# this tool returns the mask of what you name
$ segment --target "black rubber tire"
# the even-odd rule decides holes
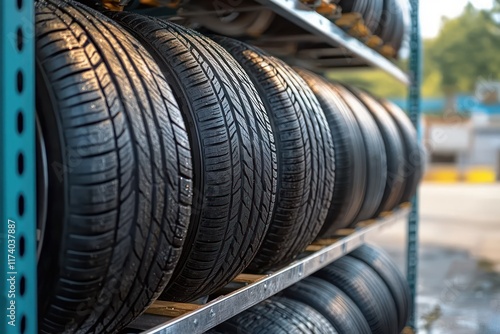
[[[332,237],[338,229],[344,228],[352,224],[358,215],[363,204],[365,193],[367,172],[365,147],[360,128],[354,115],[335,89],[324,79],[308,71],[296,68],[296,70],[303,78],[311,88],[319,101],[328,122],[332,136],[335,149],[335,177],[333,197],[325,223],[318,237]]]
[[[78,332],[83,333],[114,333],[138,316],[160,293],[167,283],[180,256],[188,225],[192,198],[190,190],[192,171],[189,143],[183,120],[170,88],[151,56],[136,40],[101,14],[77,2],[50,0],[36,2],[36,29],[37,111],[44,134],[49,164],[49,196],[47,218],[47,230],[38,267],[38,308],[40,333]]]
[[[410,29],[410,22],[411,10],[410,3],[406,0],[399,0],[398,3],[401,14],[399,18],[399,26],[398,30],[399,36],[396,37],[393,43],[395,49],[398,53],[404,43],[409,44],[409,35],[408,33]]]
[[[263,100],[274,131],[278,158],[278,189],[275,208],[272,221],[263,243],[247,270],[251,272],[264,272],[290,262],[314,240],[324,225],[333,194],[335,166],[333,143],[326,119],[320,106],[312,91],[297,73],[282,61],[257,48],[229,38],[217,36],[213,39],[227,49],[243,67],[254,83]]]
[[[399,1],[395,0],[384,0],[383,7],[383,13],[378,27],[375,31],[375,35],[379,36],[387,46],[388,45],[392,46],[397,53],[401,47],[405,34],[406,25],[405,27],[403,9]]]
[[[359,13],[363,17],[365,24],[371,32],[375,32],[379,26],[382,18],[383,12],[383,0],[335,0],[332,2],[338,4],[341,8],[343,13]]]
[[[393,2],[393,0],[382,0],[383,4],[383,13],[381,17],[381,19],[378,26],[375,31],[375,35],[381,38],[384,43],[388,42],[390,38],[390,34],[391,32],[388,28],[394,19],[392,13],[394,10],[392,6]]]
[[[364,262],[369,266],[380,276],[391,293],[394,301],[398,317],[398,329],[400,333],[408,322],[411,310],[412,300],[409,287],[406,280],[403,275],[385,252],[381,249],[377,247],[365,244],[349,254],[348,256],[352,257]]]
[[[274,206],[276,190],[276,155],[272,130],[262,102],[252,82],[234,58],[220,46],[208,38],[192,30],[159,19],[123,12],[109,12],[109,16],[116,20],[137,37],[153,55],[171,84],[186,121],[192,148],[194,172],[194,206],[185,246],[179,264],[176,268],[172,279],[162,297],[174,301],[191,301],[211,293],[224,286],[247,267],[259,248],[268,228]]]
[[[365,23],[365,24],[372,33],[375,32],[379,25],[382,18],[383,12],[383,1],[381,0],[370,0],[369,2],[368,0],[368,5],[366,11],[363,16]]]
[[[369,325],[360,310],[351,299],[338,288],[324,280],[316,277],[308,277],[303,280],[283,291],[280,295],[290,299],[295,300],[310,306],[323,315],[339,333],[372,334]]]
[[[357,217],[351,226],[360,221],[373,218],[376,214],[382,200],[383,195],[387,178],[386,152],[382,136],[373,118],[370,113],[366,108],[352,93],[342,86],[338,84],[331,84],[334,87],[350,108],[356,118],[362,133],[365,147],[367,167],[366,189],[362,207]]]
[[[390,44],[397,52],[400,49],[404,39],[406,31],[405,16],[410,14],[408,13],[403,13],[403,10],[409,10],[408,6],[403,6],[403,0],[393,0],[394,4],[393,5],[393,10],[392,14],[394,18],[393,29],[390,40],[388,42],[389,46]]]
[[[399,130],[400,134],[405,150],[405,184],[401,202],[409,202],[415,193],[422,176],[423,153],[418,141],[417,133],[411,121],[402,109],[388,100],[383,99],[379,101],[386,109],[395,122]]]
[[[363,314],[367,321],[373,334],[394,334],[398,333],[398,320],[395,306],[390,292],[383,281],[373,269],[363,262],[351,257],[342,257],[328,266],[313,275],[325,280],[338,288],[343,292],[356,304]]]
[[[218,329],[212,329],[210,330],[205,332],[204,334],[224,334],[226,333],[222,330]]]
[[[311,307],[297,301],[281,297],[272,297],[259,304],[243,312],[215,328],[218,333],[231,334],[334,334],[338,333],[335,329],[322,315]]]
[[[375,215],[377,215],[384,211],[389,211],[395,208],[401,201],[404,190],[405,172],[404,168],[405,160],[404,162],[405,153],[401,136],[397,127],[394,121],[387,111],[376,99],[366,92],[351,86],[346,86],[366,107],[369,111],[377,124],[383,139],[386,153],[387,177],[383,197],[380,205]]]

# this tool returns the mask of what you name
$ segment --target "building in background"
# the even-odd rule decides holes
[[[428,165],[426,179],[432,181],[443,181],[454,182],[458,181],[479,182],[493,182],[500,179],[500,82],[478,82],[474,96],[468,95],[461,95],[454,98],[451,102],[443,98],[424,99],[421,104],[424,113],[422,135],[428,154]],[[399,105],[404,106],[405,101],[396,101]]]

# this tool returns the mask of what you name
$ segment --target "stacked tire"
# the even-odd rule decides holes
[[[379,25],[384,14],[385,7],[384,6],[384,0],[337,0],[333,1],[340,6],[343,13],[360,13],[366,25],[373,33]]]
[[[382,250],[372,246],[364,245],[353,252],[329,265],[312,276],[303,280],[266,301],[236,316],[208,333],[230,334],[238,333],[330,333],[347,334],[351,333],[368,334],[372,333],[395,334],[402,332],[408,320],[411,309],[411,297],[406,280],[389,257]]]
[[[172,301],[187,302],[206,297],[223,287],[244,271],[259,273],[273,271],[292,262],[315,238],[334,235],[337,230],[392,209],[413,195],[421,175],[419,164],[405,170],[410,160],[421,162],[414,128],[401,110],[384,100],[381,104],[363,92],[334,84],[303,70],[294,70],[280,60],[244,43],[218,36],[209,37],[167,21],[124,12],[106,12],[67,0],[40,0],[36,2],[37,144],[39,259],[39,332],[117,333],[137,317],[158,297]],[[294,302],[281,302],[277,315]]]
[[[392,47],[396,53],[400,50],[406,35],[409,19],[409,4],[407,0],[336,0],[335,3],[339,5],[343,13],[359,13],[363,19],[367,28],[375,35],[380,37],[384,44]]]
[[[410,200],[415,193],[422,175],[423,151],[418,143],[416,131],[406,114],[397,106],[387,100],[378,100],[366,92],[355,88],[337,83],[331,83],[312,73],[302,69],[295,69],[309,85],[320,102],[329,124],[335,148],[336,174],[333,197],[328,217],[318,237],[323,238],[333,237],[339,229],[356,226],[358,222],[375,218],[385,211],[392,211],[401,204]]]

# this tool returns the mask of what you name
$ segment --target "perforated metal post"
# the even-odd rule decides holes
[[[420,134],[421,96],[421,45],[419,21],[419,0],[410,0],[411,8],[410,54],[409,66],[411,83],[409,89],[409,111],[410,117],[417,130]],[[418,194],[412,199],[412,208],[409,216],[408,225],[407,256],[407,277],[413,299],[413,308],[408,326],[415,330],[417,323],[417,314],[416,303],[417,289],[418,267],[418,236],[419,214],[418,216],[419,205]]]
[[[34,39],[33,0],[0,0],[0,320],[0,334],[25,333],[33,334],[37,333],[36,298],[36,234],[35,205],[36,201],[35,190],[35,118],[34,95]]]

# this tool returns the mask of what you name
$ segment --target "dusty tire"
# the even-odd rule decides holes
[[[398,333],[398,322],[396,310],[391,294],[384,282],[373,269],[363,262],[351,257],[342,257],[328,266],[313,275],[325,280],[338,288],[343,292],[356,304],[363,314],[369,325],[372,333],[377,334],[394,334]]]
[[[405,155],[405,162],[404,169],[405,181],[404,190],[400,202],[408,202],[415,195],[417,188],[422,176],[423,152],[418,142],[418,137],[415,129],[409,118],[401,108],[389,101],[385,100],[380,101],[389,113],[395,122],[399,130],[404,147]]]
[[[365,263],[377,273],[382,279],[391,293],[394,301],[398,317],[398,327],[400,333],[408,322],[411,309],[411,296],[408,284],[403,275],[385,252],[380,248],[368,245],[365,244],[349,254],[348,257],[353,257]]]
[[[47,229],[38,266],[38,292],[39,332],[44,333],[74,332],[89,333],[114,333],[139,315],[160,293],[167,283],[180,256],[188,225],[192,198],[190,193],[192,170],[189,142],[182,118],[169,86],[148,52],[133,38],[104,16],[78,3],[52,0],[36,2],[36,17],[37,112],[44,135],[49,164],[49,196],[47,216]]]
[[[178,265],[162,297],[174,301],[190,301],[211,293],[225,285],[249,265],[261,243],[269,225],[274,204],[276,188],[276,158],[273,133],[262,102],[252,83],[239,64],[218,44],[194,31],[165,21],[135,14],[112,12],[109,15],[136,36],[153,55],[170,82],[186,122],[192,148],[194,175],[193,185],[194,205],[185,246]]]
[[[324,79],[306,70],[296,69],[311,88],[318,99],[328,122],[332,137],[335,150],[335,176],[333,196],[326,221],[318,237],[332,237],[338,229],[345,228],[353,223],[361,210],[365,194],[367,172],[365,147],[360,128],[354,115],[336,90]]]
[[[341,7],[343,13],[359,13],[363,18],[365,24],[372,33],[377,29],[380,24],[383,12],[383,1],[373,0],[334,0],[333,3],[338,3]]]
[[[247,271],[256,272],[263,272],[289,263],[315,239],[325,222],[334,186],[334,175],[335,165],[333,144],[326,120],[320,105],[307,85],[297,73],[282,61],[265,53],[261,50],[238,41],[224,37],[214,37],[216,41],[228,50],[242,66],[251,78],[262,98],[274,130],[278,161],[278,189],[275,208],[270,226],[263,243]]]
[[[367,171],[365,194],[362,207],[353,223],[373,218],[376,214],[380,206],[384,192],[387,176],[386,153],[384,143],[380,131],[377,126],[370,113],[362,103],[349,91],[339,84],[331,84],[339,93],[355,116],[362,133],[365,147]]]
[[[323,315],[338,332],[344,334],[352,333],[363,334],[371,334],[370,328],[360,309],[356,306],[352,300],[339,289],[326,281],[316,277],[308,277],[283,291],[280,295],[290,299],[295,300],[310,306]]]
[[[387,111],[377,100],[367,93],[353,87],[347,87],[366,107],[370,112],[378,127],[382,136],[384,142],[386,154],[387,177],[383,197],[380,205],[375,215],[377,215],[384,211],[389,211],[395,208],[401,201],[404,190],[405,173],[404,166],[404,161],[405,153],[401,137],[398,129],[394,121]]]
[[[232,334],[236,333],[241,334],[336,334],[337,332],[327,320],[319,313],[312,308],[302,303],[282,297],[272,297],[234,317],[216,328],[217,333]]]

